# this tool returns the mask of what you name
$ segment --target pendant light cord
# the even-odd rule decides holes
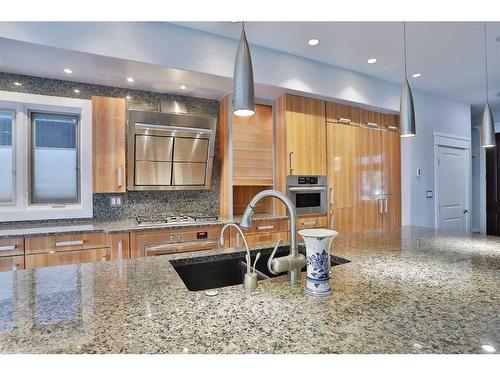
[[[488,79],[488,63],[487,44],[487,25],[485,21],[484,24],[484,39],[485,61],[486,83],[485,88],[486,86],[486,102],[488,105],[489,100],[489,96]]]
[[[406,41],[406,22],[403,22],[403,26],[404,52],[404,74],[406,80],[407,78],[407,58]]]

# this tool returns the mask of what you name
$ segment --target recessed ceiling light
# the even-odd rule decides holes
[[[64,73],[69,74],[73,73],[71,72],[73,71],[69,68],[65,68],[64,71]]]
[[[129,100],[131,99],[131,96],[130,95],[126,95],[126,99]]]
[[[22,86],[22,84],[21,83],[16,81],[17,82],[12,83],[16,86]]]
[[[308,40],[308,45],[313,46],[315,46],[319,44],[320,43],[319,39],[317,39],[313,38],[313,39]]]
[[[421,73],[416,73],[412,75],[413,78],[417,78],[421,76]]]
[[[74,89],[74,93],[78,93],[76,94],[80,93],[80,90],[79,89]]]
[[[492,353],[496,352],[496,350],[493,346],[486,344],[481,346],[484,351],[488,353]]]
[[[377,62],[379,60],[376,58],[369,58],[367,61],[368,64],[373,64]]]
[[[188,88],[184,85],[182,85],[181,84],[180,89],[185,90]]]
[[[131,83],[134,82],[134,78],[133,77],[129,77],[128,76],[127,81]]]

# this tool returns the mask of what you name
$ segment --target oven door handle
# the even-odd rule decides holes
[[[322,191],[326,190],[326,187],[322,187],[318,186],[319,187],[289,187],[288,190],[291,191]]]

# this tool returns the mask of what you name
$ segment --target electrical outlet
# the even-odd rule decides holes
[[[426,198],[433,198],[433,191],[426,191]]]
[[[122,197],[120,196],[111,196],[110,199],[110,206],[113,207],[120,207],[122,204]]]

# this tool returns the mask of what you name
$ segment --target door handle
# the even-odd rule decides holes
[[[330,207],[333,208],[334,208],[334,200],[335,196],[334,189],[332,188],[330,188]]]
[[[123,168],[121,165],[117,167],[117,186],[121,188],[123,184]]]
[[[384,200],[384,213],[387,213],[388,207],[388,202],[387,198],[382,199]]]
[[[380,199],[377,199],[379,208],[379,213],[382,214],[383,214],[383,204],[382,199],[378,198]]]
[[[119,240],[117,245],[118,251],[117,250],[118,254],[116,255],[118,255],[118,259],[121,260],[123,259],[123,240]]]
[[[349,118],[347,118],[339,117],[338,120],[339,123],[349,124],[351,123],[351,119]]]
[[[469,212],[469,211],[467,209],[462,212],[465,214]]]
[[[4,246],[0,246],[0,251],[11,251],[16,249],[16,245],[8,245]]]
[[[84,240],[75,240],[73,241],[63,241],[55,242],[55,246],[58,247],[71,246],[82,245],[84,244]]]
[[[289,156],[290,160],[290,174],[293,174],[293,172],[295,168],[295,157],[294,152],[290,152]]]

